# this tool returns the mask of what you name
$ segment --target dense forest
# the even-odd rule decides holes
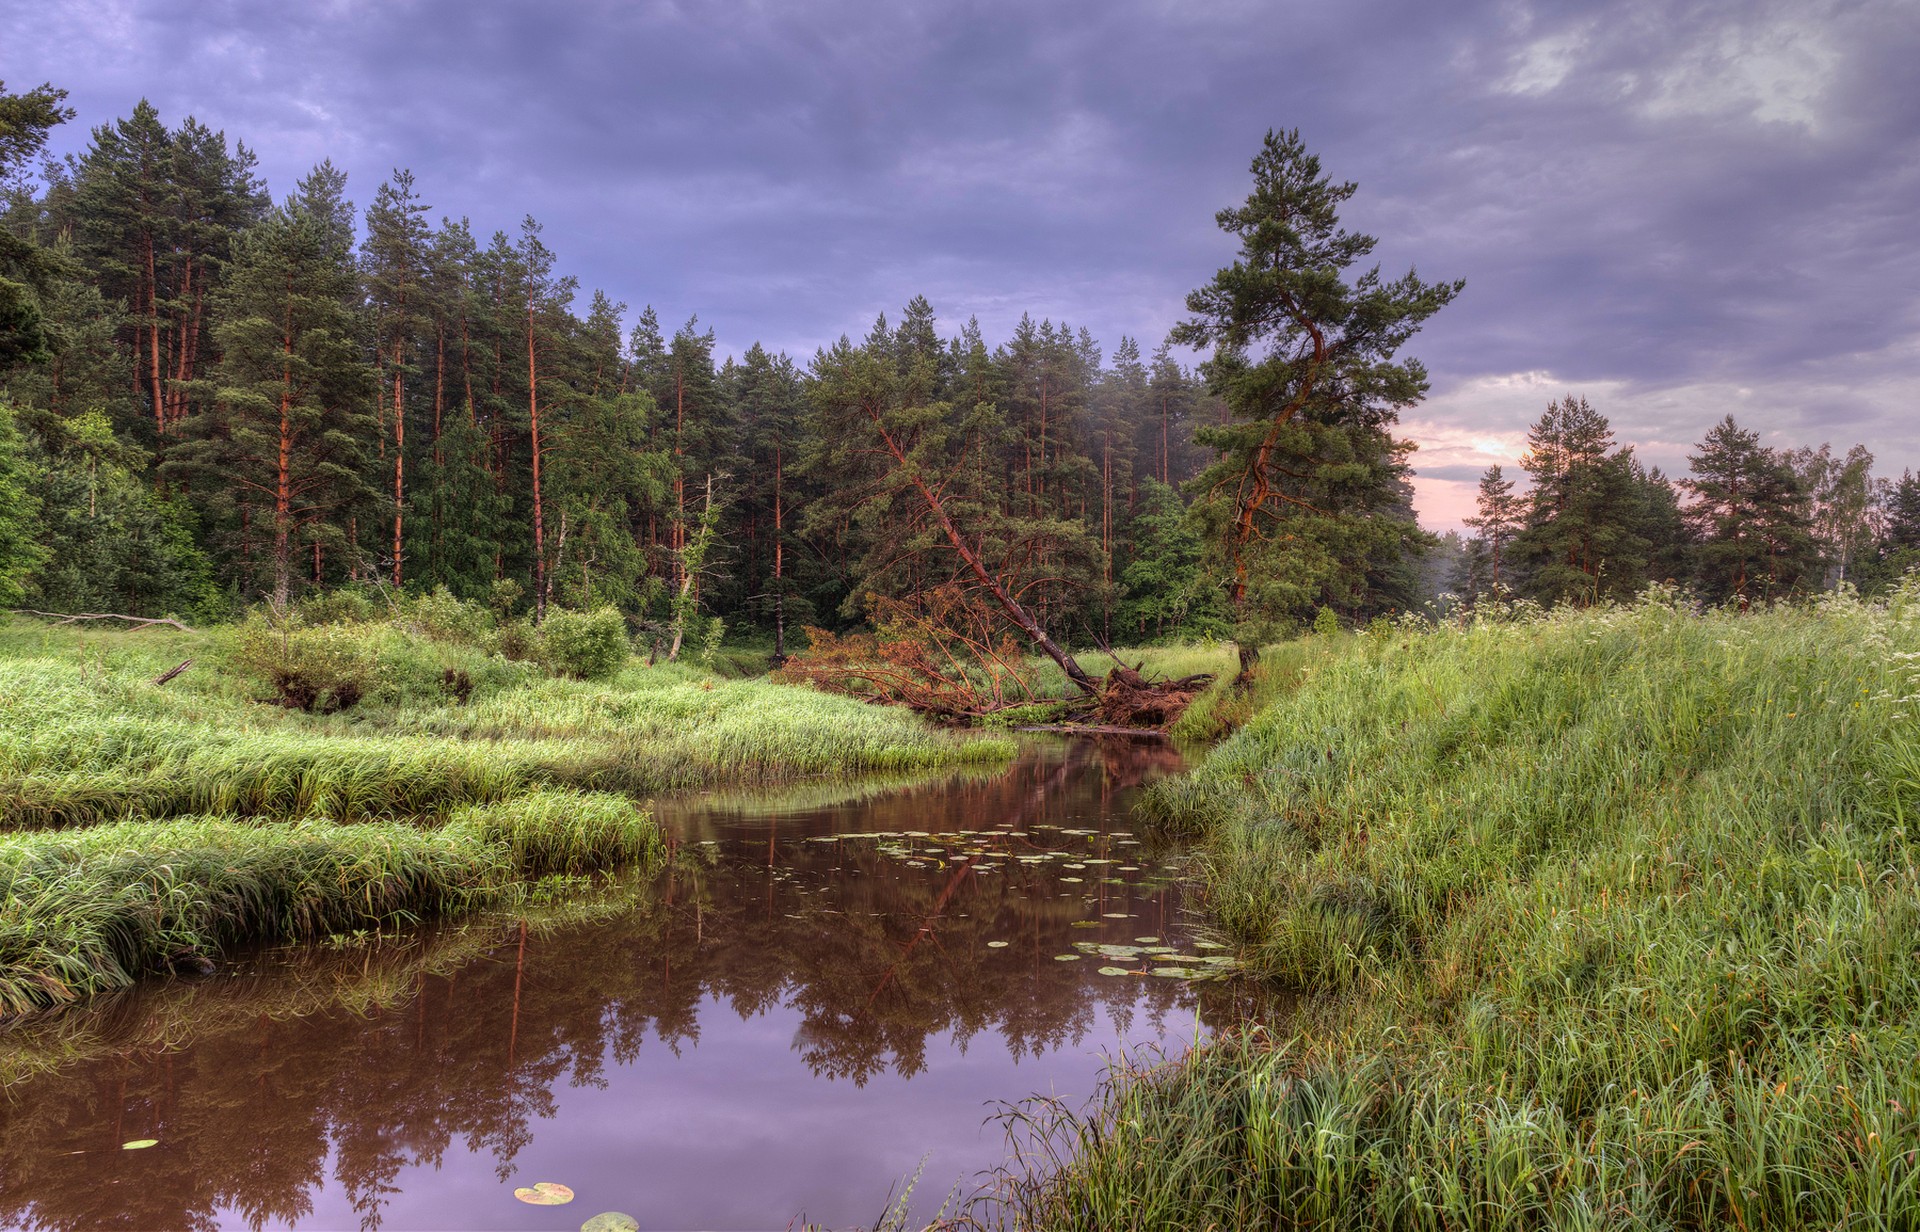
[[[535,219],[483,238],[463,218],[435,217],[421,185],[401,170],[357,208],[341,170],[322,162],[281,200],[270,196],[247,146],[188,118],[172,125],[145,101],[63,160],[45,156],[49,131],[73,117],[58,88],[0,95],[0,605],[214,619],[344,586],[447,592],[513,616],[611,605],[663,653],[741,633],[793,652],[802,626],[844,631],[876,618],[1004,620],[1080,645],[1221,634],[1254,641],[1316,619],[1363,622],[1441,599],[1594,603],[1672,579],[1708,602],[1759,603],[1848,583],[1878,588],[1920,559],[1920,481],[1876,478],[1863,448],[1774,450],[1730,419],[1706,429],[1685,477],[1670,479],[1615,442],[1604,414],[1570,393],[1532,425],[1524,488],[1495,468],[1484,477],[1471,539],[1418,529],[1396,417],[1426,393],[1426,371],[1397,350],[1462,287],[1357,272],[1374,241],[1337,226],[1353,185],[1330,182],[1292,134],[1269,136],[1247,204],[1219,216],[1243,244],[1239,260],[1188,298],[1192,316],[1156,347],[1123,337],[1109,352],[1085,330],[1030,317],[995,341],[974,322],[946,330],[925,298],[805,358],[751,348],[724,358],[697,316],[674,327],[562,275]]]

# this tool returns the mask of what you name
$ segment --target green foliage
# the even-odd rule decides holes
[[[1664,478],[1641,467],[1628,448],[1615,449],[1611,425],[1582,398],[1569,395],[1553,403],[1529,431],[1529,449],[1523,464],[1533,481],[1524,525],[1514,537],[1511,552],[1520,593],[1540,602],[1586,604],[1630,598],[1656,577],[1659,549],[1654,536],[1675,544],[1680,535],[1673,495]]]
[[[309,713],[328,714],[355,706],[372,686],[377,665],[361,630],[341,624],[295,625],[288,622],[272,622],[255,615],[236,631],[232,651],[234,663],[266,686],[279,704]]]
[[[1820,558],[1810,525],[1808,495],[1791,466],[1774,451],[1760,446],[1758,433],[1741,429],[1730,415],[1709,431],[1690,461],[1692,477],[1683,482],[1693,498],[1684,515],[1698,542],[1695,551],[1697,580],[1705,596],[1715,601],[1763,601],[1783,597],[1805,587]]]
[[[155,616],[173,613],[197,618],[217,615],[224,606],[213,579],[211,562],[195,543],[198,528],[190,506],[183,499],[161,497],[138,471],[145,464],[140,452],[117,440],[104,414],[90,412],[59,423],[37,483],[42,511],[37,534],[46,562],[32,574],[32,605],[47,611],[106,611]]]
[[[1413,520],[1404,484],[1409,446],[1390,435],[1399,413],[1425,396],[1425,367],[1395,355],[1424,322],[1459,294],[1465,283],[1425,283],[1413,272],[1386,282],[1374,267],[1348,282],[1345,272],[1374,249],[1375,238],[1340,229],[1339,210],[1358,188],[1329,179],[1295,132],[1269,132],[1252,166],[1254,187],[1243,205],[1219,212],[1218,225],[1241,241],[1236,261],[1187,298],[1192,316],[1174,329],[1174,341],[1214,350],[1202,371],[1231,414],[1229,423],[1197,431],[1196,440],[1217,450],[1218,460],[1195,481],[1196,509],[1207,530],[1213,576],[1230,598],[1242,641],[1255,645],[1323,604],[1336,603],[1361,615],[1412,604],[1412,581],[1405,561],[1424,541]]]
[[[40,503],[32,493],[33,477],[28,467],[23,440],[14,423],[13,413],[8,406],[0,403],[0,607],[18,603],[24,591],[23,583],[28,574],[45,559],[45,552],[37,540],[35,528]]]
[[[1331,637],[1336,635],[1342,630],[1337,616],[1331,608],[1322,607],[1317,610],[1313,623],[1313,631],[1316,636],[1323,637]]]
[[[1347,640],[1188,776],[1151,789],[1152,806],[1172,823],[1202,834],[1204,901],[1254,971],[1315,994],[1278,1033],[1225,1041],[1158,1071],[1119,1071],[1088,1117],[1043,1116],[1038,1142],[1060,1170],[1028,1180],[1014,1204],[1025,1227],[1719,1227],[1903,1226],[1914,1207],[1920,1088],[1920,859],[1911,825],[1920,797],[1912,708],[1920,694],[1920,589],[1881,607],[1838,596],[1815,608],[1697,615],[1660,590],[1634,605]]]
[[[269,581],[276,608],[288,604],[296,574],[296,553],[343,555],[347,514],[372,493],[365,479],[371,381],[360,356],[355,305],[357,281],[352,258],[353,207],[344,199],[345,175],[325,162],[314,169],[285,204],[236,240],[230,277],[218,300],[221,361],[216,377],[217,411],[192,419],[195,438],[176,447],[162,471],[225,491],[258,520],[265,546],[258,564]]]
[[[544,661],[556,671],[580,680],[602,680],[614,676],[628,659],[630,651],[624,618],[613,607],[602,607],[589,612],[552,609],[540,628],[541,654]]]

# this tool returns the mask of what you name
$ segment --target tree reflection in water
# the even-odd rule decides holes
[[[317,1196],[350,1205],[364,1228],[376,1228],[422,1167],[476,1178],[469,1207],[442,1211],[448,1224],[512,1223],[527,1216],[497,1195],[536,1133],[562,1132],[567,1089],[614,1091],[637,1121],[685,1112],[657,1105],[636,1064],[650,1046],[697,1065],[703,1025],[792,1021],[790,1049],[816,1082],[866,1087],[879,1075],[911,1080],[929,1071],[929,1040],[948,1058],[991,1038],[1006,1084],[977,1098],[1019,1099],[1033,1089],[1022,1061],[1128,1043],[1183,1042],[1195,1022],[1238,1014],[1231,986],[1095,973],[1098,961],[1059,961],[1077,942],[1186,937],[1172,875],[1177,856],[1126,832],[1126,794],[1150,776],[1178,768],[1178,754],[1163,744],[1082,741],[1036,744],[1003,774],[962,776],[837,803],[709,796],[657,809],[675,839],[674,857],[650,884],[616,880],[555,911],[533,910],[531,927],[495,924],[298,954],[272,953],[205,981],[152,984],[93,1012],[13,1033],[14,1065],[67,1063],[16,1085],[0,1114],[0,1222],[31,1228],[281,1226],[315,1216]],[[893,1081],[872,1094],[876,1135],[917,1088]],[[844,1179],[874,1189],[857,1204],[875,1207],[894,1174]],[[768,1100],[792,1098],[787,1075],[769,1075]],[[777,1119],[783,1107],[752,1108],[752,1082],[742,1112]],[[161,1146],[127,1153],[120,1143],[149,1136]],[[738,1074],[713,1098],[742,1100]]]

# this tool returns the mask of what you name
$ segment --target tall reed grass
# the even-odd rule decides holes
[[[1165,1066],[1118,1073],[1090,1112],[1038,1105],[1021,1125],[1032,1170],[1010,1180],[1008,1219],[1035,1228],[1757,1228],[1920,1227],[1920,741],[1920,589],[1911,584],[1882,606],[1840,596],[1811,609],[1694,614],[1659,593],[1634,606],[1513,623],[1353,637],[1185,777],[1150,793],[1162,822],[1202,836],[1204,901],[1256,972],[1319,995],[1277,1036],[1253,1032]]]
[[[545,790],[504,802],[465,808],[433,830],[398,822],[343,825],[323,820],[252,821],[223,817],[128,821],[79,831],[38,833],[0,838],[0,1017],[65,1004],[127,984],[144,974],[195,963],[237,944],[267,941],[310,941],[335,933],[394,927],[496,903],[524,878],[653,860],[663,848],[653,820],[623,797]]]

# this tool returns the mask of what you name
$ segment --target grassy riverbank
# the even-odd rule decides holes
[[[260,670],[262,631],[252,626],[199,632],[74,630],[24,620],[0,624],[0,997],[0,1016],[64,1004],[253,941],[304,941],[508,902],[530,878],[649,861],[661,843],[656,826],[631,798],[686,787],[993,764],[1012,754],[1012,740],[938,732],[907,713],[757,680],[726,680],[687,665],[650,666],[622,652],[596,682],[565,678],[529,657],[508,658],[488,643],[518,632],[483,628],[448,637],[404,611],[398,618],[293,625],[283,652],[319,674],[353,672],[357,701],[334,714],[309,714],[273,702],[272,677]],[[194,666],[162,684],[157,677],[190,658]]]
[[[1011,755],[1012,742],[999,736],[965,739],[933,730],[908,713],[757,680],[724,680],[677,664],[648,668],[636,658],[606,682],[567,680],[474,649],[414,640],[383,624],[354,628],[379,691],[344,713],[317,717],[259,701],[265,689],[233,666],[235,631],[82,633],[18,621],[0,633],[0,830],[82,825],[129,817],[221,813],[344,820],[436,814],[466,803],[505,799],[544,785],[645,794],[683,787],[998,761]],[[151,683],[162,670],[192,657],[196,665],[165,686]],[[439,684],[451,671],[471,689],[464,698],[444,694]]]
[[[1163,783],[1151,798],[1164,823],[1202,837],[1206,903],[1258,973],[1317,994],[1285,1029],[1213,1047],[1182,1063],[1117,1078],[1085,1120],[1059,1111],[1039,1119],[1038,1171],[1013,1194],[1020,1223],[1043,1228],[1917,1227],[1920,1218],[1920,756],[1920,596],[1910,589],[1882,608],[1835,599],[1816,610],[1695,616],[1658,603],[1525,623],[1344,639],[1187,778]]]
[[[499,803],[465,807],[439,827],[423,828],[403,822],[251,821],[226,817],[128,821],[81,830],[15,836],[0,845],[0,1016],[66,1004],[249,942],[312,941],[337,933],[385,929],[498,902],[528,878],[653,860],[661,851],[661,838],[649,816],[624,797],[546,790]]]

